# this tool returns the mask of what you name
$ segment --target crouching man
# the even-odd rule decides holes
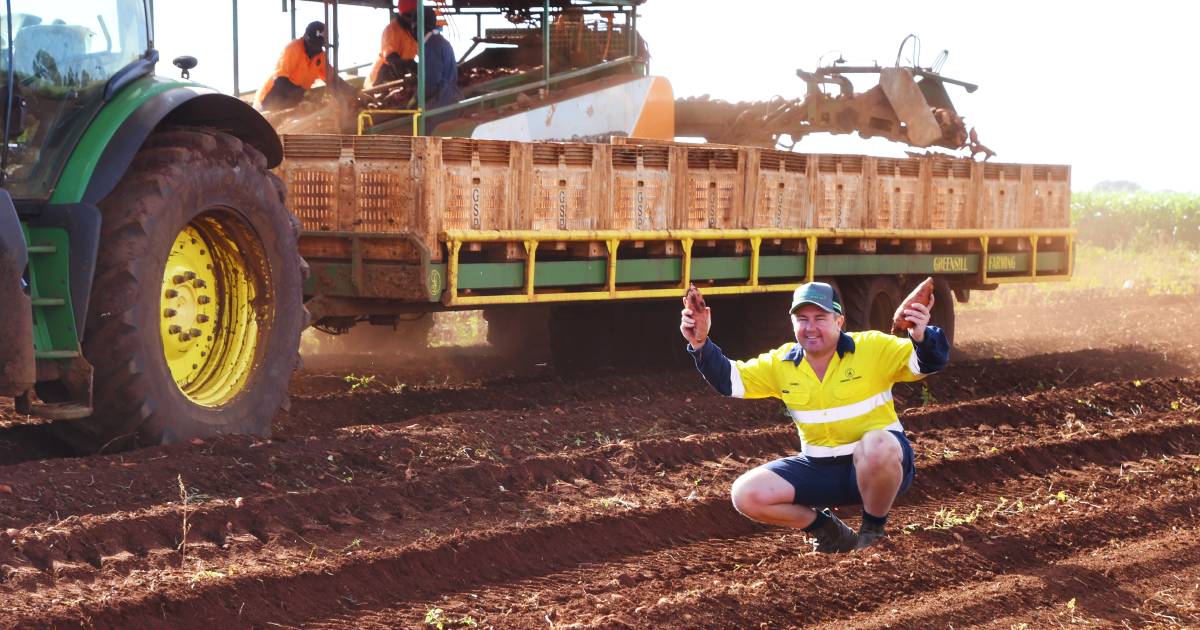
[[[795,340],[747,361],[730,361],[708,336],[712,326],[712,308],[683,308],[680,328],[699,371],[719,394],[741,398],[781,398],[800,433],[802,453],[772,461],[742,474],[732,485],[732,503],[740,513],[758,522],[801,529],[813,537],[816,552],[842,553],[869,546],[884,536],[887,517],[895,499],[910,487],[914,474],[914,454],[893,406],[892,384],[917,381],[947,365],[950,345],[941,328],[929,325],[931,307],[917,302],[904,309],[904,318],[912,324],[907,339],[875,331],[844,333],[843,309],[831,285],[813,281],[796,288],[790,311]],[[862,504],[862,524],[857,534],[834,515],[828,507]]]

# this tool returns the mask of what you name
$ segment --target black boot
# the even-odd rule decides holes
[[[862,549],[871,545],[882,539],[886,536],[884,525],[869,523],[864,521],[857,536],[857,549]]]
[[[855,549],[858,542],[858,535],[827,508],[818,512],[818,519],[819,525],[808,533],[814,538],[814,550],[823,553],[846,553]]]

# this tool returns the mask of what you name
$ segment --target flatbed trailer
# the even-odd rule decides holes
[[[313,270],[304,291],[318,328],[341,332],[358,322],[391,323],[420,312],[484,308],[490,320],[521,319],[520,314],[567,304],[612,305],[677,299],[691,282],[710,296],[728,296],[732,305],[751,295],[785,297],[799,283],[819,278],[834,283],[843,294],[850,328],[884,328],[905,290],[928,275],[937,280],[939,304],[933,318],[953,326],[953,298],[965,302],[971,290],[993,290],[1001,284],[1065,280],[1072,275],[1074,231],[1069,227],[1070,173],[1068,166],[991,163],[939,156],[900,158],[798,153],[767,149],[614,138],[611,144],[506,142],[457,138],[325,135],[283,137],[284,161],[279,168],[290,206],[303,223],[300,251]]]

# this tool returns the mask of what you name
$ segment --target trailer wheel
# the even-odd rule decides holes
[[[847,331],[877,330],[887,332],[891,330],[894,313],[901,299],[899,284],[893,277],[876,276],[867,278],[858,278],[841,282],[846,320],[845,324]]]
[[[297,252],[299,225],[283,204],[283,187],[277,177],[267,171],[265,158],[254,148],[227,134],[206,130],[178,129],[155,133],[141,149],[123,180],[101,206],[103,217],[102,242],[83,343],[84,356],[94,365],[94,416],[62,426],[62,435],[83,451],[167,443],[222,433],[269,434],[272,417],[286,403],[288,382],[299,361],[299,336],[309,319],[300,292],[307,267]]]
[[[548,324],[551,358],[555,368],[567,372],[577,372],[611,365],[614,357],[613,340],[613,325],[607,303],[556,304],[550,307]]]
[[[954,343],[955,329],[955,299],[952,289],[944,278],[936,277],[934,281],[934,303],[932,311],[930,324],[941,327],[952,348]]]

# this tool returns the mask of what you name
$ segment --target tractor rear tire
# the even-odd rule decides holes
[[[230,135],[212,130],[180,128],[156,132],[146,141],[119,185],[100,205],[103,215],[102,241],[83,342],[84,357],[94,366],[93,416],[84,420],[61,424],[60,434],[79,450],[89,452],[162,444],[228,433],[269,436],[273,415],[286,405],[290,377],[299,364],[299,338],[308,321],[301,288],[308,269],[298,252],[299,223],[284,205],[284,188],[259,151]]]

